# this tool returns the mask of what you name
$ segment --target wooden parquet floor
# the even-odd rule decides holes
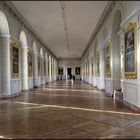
[[[107,96],[102,92],[97,90],[93,87],[81,81],[59,81],[53,82],[44,87],[36,89],[35,90],[23,93],[21,95],[14,98],[0,101],[0,138],[13,139],[115,139],[129,139],[140,138],[140,114],[133,111],[126,107],[121,103],[116,101],[112,98]]]

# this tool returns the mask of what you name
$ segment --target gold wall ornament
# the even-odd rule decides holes
[[[111,43],[109,42],[107,42],[105,46],[105,73],[106,77],[111,77]]]
[[[136,79],[137,77],[137,54],[136,39],[136,23],[129,23],[129,24],[125,30],[124,28],[124,40],[125,38],[124,42],[125,40],[124,53],[124,70],[125,78],[128,79]]]
[[[11,43],[11,60],[12,74],[12,78],[18,78],[19,76],[19,48],[16,42],[12,42],[14,43]]]
[[[33,62],[33,58],[32,55],[33,57],[31,50],[29,48],[28,53],[28,76],[31,77],[32,77],[33,71],[33,65],[32,60]]]

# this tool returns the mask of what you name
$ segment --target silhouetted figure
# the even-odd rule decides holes
[[[72,78],[72,74],[70,74],[70,81]]]
[[[60,80],[62,80],[62,73],[60,76]]]

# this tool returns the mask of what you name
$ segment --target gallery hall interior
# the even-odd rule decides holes
[[[140,26],[140,1],[0,1],[0,139],[140,139]]]

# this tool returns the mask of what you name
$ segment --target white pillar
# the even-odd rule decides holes
[[[104,59],[104,48],[100,48],[100,89],[105,89],[105,68],[104,70],[105,65],[104,62],[105,64]]]
[[[92,84],[92,59],[90,59],[90,84]]]
[[[94,69],[94,80],[93,84],[96,88],[97,85],[97,81],[96,70],[96,57],[94,57],[93,65]]]
[[[44,85],[44,66],[43,57],[40,57],[40,70],[41,74],[40,72],[41,81],[41,85]]]
[[[5,35],[1,36],[1,87],[2,97],[8,97],[9,94],[10,96],[10,73],[11,75],[10,70],[10,44],[9,39],[10,41],[10,35]]]
[[[46,79],[46,82],[48,82],[48,61],[46,57],[45,60],[46,66],[45,64],[46,70],[46,77],[45,75]]]
[[[38,87],[38,56],[37,52],[34,52],[33,63],[33,84],[34,88]]]
[[[22,65],[21,63],[22,67],[22,72],[21,76],[22,80],[22,91],[24,91],[28,90],[28,63],[27,50],[28,52],[27,48],[29,47],[25,46],[23,46],[21,47],[22,51]]]
[[[51,76],[52,71],[51,73],[52,70],[51,65],[51,61],[49,61],[49,79],[50,77],[49,82],[51,82],[51,78],[52,74]]]
[[[120,66],[121,70],[120,75],[121,83],[122,93],[123,91],[123,79],[125,79],[124,70],[124,34],[122,30],[121,30],[116,34],[119,36],[120,44],[120,58],[121,56],[120,61],[121,61]]]
[[[52,81],[54,81],[54,63],[52,63]]]

